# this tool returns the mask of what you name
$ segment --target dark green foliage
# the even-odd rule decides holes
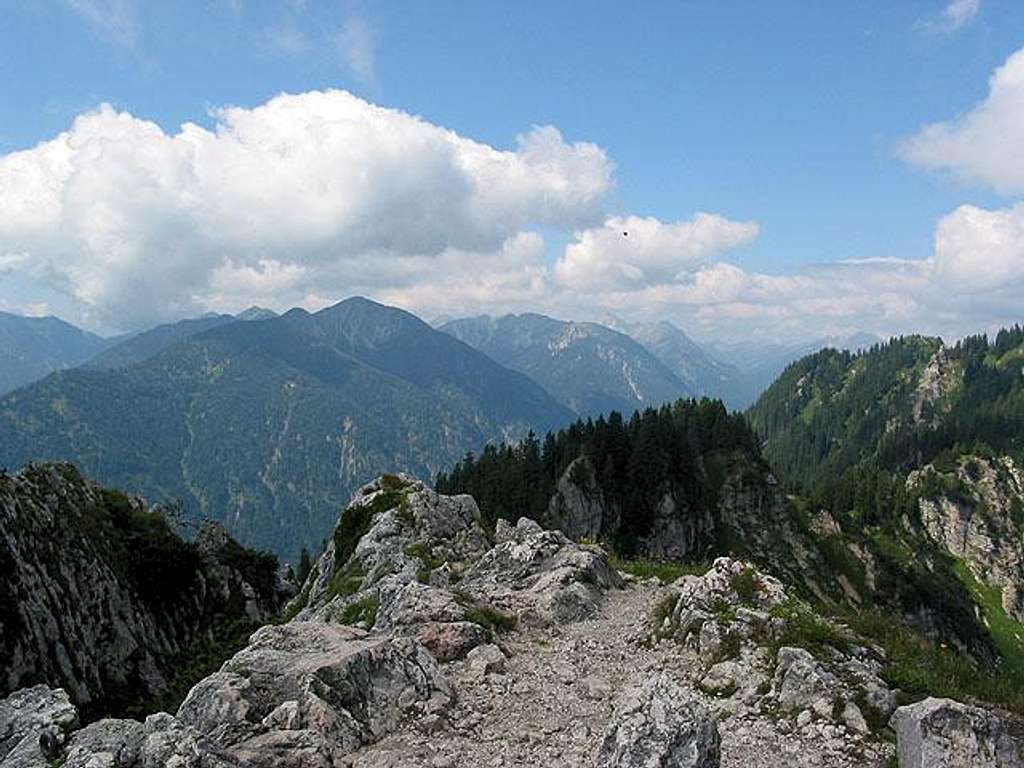
[[[732,588],[743,603],[752,604],[756,597],[759,587],[756,576],[756,572],[752,567],[748,567],[734,576],[731,583]]]
[[[949,647],[924,645],[906,628],[888,633],[889,639],[900,638],[904,661],[894,664],[890,673],[908,690],[923,692],[982,690],[1001,672],[1011,677],[1020,672],[1020,644],[1006,640],[1014,633],[1002,629],[1004,618],[954,559],[921,529],[919,499],[945,497],[969,507],[980,504],[969,483],[981,470],[973,456],[988,458],[1005,453],[1021,457],[1024,439],[1024,329],[1018,326],[1000,332],[993,338],[969,337],[944,350],[938,376],[931,372],[928,398],[921,399],[921,381],[940,348],[940,340],[915,336],[897,338],[859,354],[826,350],[791,365],[750,411],[751,422],[766,442],[765,453],[791,491],[801,493],[809,510],[827,509],[839,523],[843,532],[820,543],[836,573],[845,575],[871,609],[916,620],[918,630],[940,639]],[[853,556],[854,547],[869,557],[873,579],[869,585],[862,556]],[[914,485],[908,484],[908,473],[931,464]]]
[[[1024,714],[1024,672],[1019,669],[995,668],[979,664],[976,659],[948,644],[923,637],[887,612],[879,609],[871,609],[846,615],[843,619],[860,635],[877,643],[886,651],[887,661],[883,676],[889,684],[900,689],[907,700],[930,696],[947,697],[962,701],[974,698],[1003,705],[1020,714]]]
[[[579,421],[566,429],[547,435],[542,443],[532,434],[519,444],[488,445],[479,457],[469,454],[448,473],[438,474],[436,485],[440,493],[471,493],[491,525],[498,517],[513,521],[524,515],[542,521],[558,480],[578,457],[587,459],[572,468],[576,481],[600,494],[608,505],[622,511],[620,527],[602,532],[604,538],[626,557],[636,553],[641,539],[649,532],[657,504],[669,490],[695,510],[716,510],[726,461],[737,454],[767,472],[760,459],[758,441],[741,415],[728,413],[719,400],[680,400],[671,405],[635,413],[627,423],[617,411],[596,420]]]
[[[107,546],[112,550],[110,559],[150,606],[158,609],[179,600],[195,586],[200,569],[200,558],[195,545],[180,538],[170,527],[160,512],[148,509],[117,490],[102,490],[100,494],[101,506],[93,511],[95,523],[102,526],[106,532],[114,535],[106,537]]]
[[[766,456],[790,484],[825,493],[832,479],[861,464],[868,470],[901,474],[941,458],[944,451],[956,455],[979,445],[1019,456],[1024,446],[1024,328],[1017,326],[1000,331],[992,341],[983,336],[968,337],[947,349],[944,370],[954,386],[935,403],[924,403],[915,420],[915,394],[922,372],[940,346],[939,340],[915,336],[897,338],[858,354],[827,349],[792,364],[748,412],[753,426],[767,442]],[[870,500],[866,480],[862,497],[844,499],[850,510],[869,515],[887,508]]]
[[[335,548],[334,555],[334,565],[336,570],[342,567],[354,553],[360,539],[369,531],[376,516],[397,507],[401,507],[405,501],[405,484],[398,486],[386,486],[369,503],[360,505],[351,505],[344,510],[333,535]]]
[[[348,625],[361,625],[367,627],[372,627],[375,621],[379,606],[378,598],[374,597],[368,597],[355,602],[346,607],[341,618],[341,622]]]
[[[19,527],[18,551],[25,557],[36,559],[52,578],[55,590],[42,598],[48,610],[59,616],[64,607],[66,580],[73,577],[78,563],[110,575],[113,588],[129,597],[128,612],[156,629],[175,651],[160,647],[147,649],[170,686],[156,697],[148,695],[149,683],[142,679],[142,654],[137,651],[115,669],[99,669],[100,683],[89,702],[81,702],[84,721],[107,716],[143,716],[161,708],[173,711],[193,684],[216,669],[244,643],[256,626],[247,614],[243,580],[254,588],[259,606],[270,614],[278,608],[276,585],[277,561],[271,554],[252,552],[229,540],[214,552],[201,552],[197,544],[181,539],[162,510],[148,508],[142,501],[115,490],[97,487],[85,480],[72,465],[33,465],[21,471],[18,485],[9,484],[0,472],[0,490],[21,489],[13,498],[14,521]],[[6,547],[0,547],[0,621],[5,644],[15,636],[17,614],[4,615],[5,597],[18,598],[20,572]],[[37,681],[56,686],[66,685],[61,665],[41,660]],[[57,504],[54,525],[36,514],[37,504]],[[0,663],[2,667],[11,647],[3,645]],[[214,587],[224,577],[228,594]],[[18,683],[23,686],[31,681],[32,673]],[[96,627],[100,637],[107,636],[103,627]],[[56,631],[64,631],[59,620]]]
[[[310,553],[307,547],[303,547],[301,550],[298,567],[296,573],[296,580],[299,585],[304,585],[312,570],[312,562]]]
[[[792,598],[772,609],[771,613],[774,617],[785,619],[786,627],[784,635],[777,644],[779,647],[788,646],[804,648],[817,656],[824,654],[827,646],[840,651],[848,651],[849,639],[840,632],[833,623],[825,619],[809,605],[798,599]]]
[[[277,559],[271,552],[260,552],[243,547],[233,540],[229,540],[223,552],[219,553],[219,557],[224,564],[238,571],[247,582],[260,594],[273,594],[277,584],[277,575],[279,564]]]

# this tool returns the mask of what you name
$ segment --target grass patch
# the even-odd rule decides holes
[[[361,625],[370,628],[374,625],[379,607],[379,600],[376,596],[363,599],[353,603],[346,607],[342,614],[341,623],[348,625]]]
[[[771,609],[770,614],[774,617],[783,619],[786,623],[785,632],[777,644],[778,647],[787,646],[804,648],[816,656],[822,654],[827,646],[847,653],[849,649],[849,639],[834,625],[822,617],[803,601],[795,598],[791,598]]]
[[[518,625],[518,617],[504,612],[476,601],[466,593],[455,589],[454,594],[458,602],[465,610],[465,620],[476,624],[497,633],[501,633],[513,630]]]
[[[977,579],[965,562],[958,560],[953,563],[953,570],[966,587],[982,611],[984,622],[995,645],[1008,668],[1024,671],[1024,626],[1009,617],[1003,609],[1001,591],[997,588],[984,584]]]
[[[702,576],[710,570],[711,564],[706,562],[690,563],[674,561],[665,561],[641,558],[637,559],[623,559],[613,555],[610,559],[612,566],[621,572],[630,574],[642,580],[657,578],[663,586],[669,584],[686,575]]]
[[[359,505],[351,505],[345,509],[333,534],[335,550],[334,555],[334,566],[336,570],[344,565],[353,554],[359,541],[369,530],[376,516],[395,508],[402,509],[406,507],[409,486],[396,476],[384,475],[381,481],[381,491],[377,492],[369,502]],[[388,482],[385,478],[395,478]]]
[[[891,686],[900,688],[908,702],[929,696],[946,697],[961,701],[976,699],[1001,705],[1018,714],[1024,715],[1024,676],[1020,669],[1003,668],[987,669],[958,649],[920,637],[888,615],[874,609],[844,617],[851,628],[859,634],[874,641],[886,651],[888,661],[882,676]]]

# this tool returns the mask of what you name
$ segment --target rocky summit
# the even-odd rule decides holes
[[[885,677],[886,652],[841,622],[821,616],[783,582],[744,561],[724,557],[669,582],[618,571],[601,548],[573,541],[526,518],[487,526],[471,496],[443,496],[408,476],[386,475],[359,489],[282,620],[262,627],[214,673],[197,682],[174,713],[152,713],[143,719],[84,719],[64,689],[43,685],[17,690],[0,703],[0,767],[149,768],[172,766],[179,768],[370,768],[543,765],[614,768],[810,768],[982,766],[988,768],[1021,766],[1020,722],[999,710],[934,698],[912,702]]]

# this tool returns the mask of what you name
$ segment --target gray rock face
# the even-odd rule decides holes
[[[41,751],[41,736],[50,740],[58,750],[64,743],[68,733],[78,725],[78,714],[65,691],[40,685],[15,692],[0,702],[0,764],[5,768],[45,768],[49,763]]]
[[[663,673],[626,692],[619,698],[595,759],[596,768],[717,768],[720,764],[720,738],[715,720],[703,705],[687,698],[685,691]]]
[[[622,578],[610,564],[602,550],[573,544],[562,532],[541,530],[533,521],[521,519],[516,527],[515,537],[494,547],[465,571],[459,585],[461,590],[506,612],[514,614],[525,624],[542,625],[576,621],[593,616],[605,590],[623,587]]]
[[[451,699],[451,689],[430,654],[414,640],[371,635],[355,628],[311,622],[293,622],[285,625],[264,627],[251,638],[249,645],[226,663],[221,670],[195,686],[177,713],[180,723],[206,735],[245,766],[332,766],[334,761],[393,730],[407,711],[442,711]]]
[[[594,465],[588,457],[582,456],[569,465],[558,482],[554,494],[549,502],[544,522],[547,527],[561,531],[573,541],[603,541],[620,528],[621,510],[607,499],[596,481]],[[714,540],[715,524],[710,509],[693,510],[684,499],[666,491],[655,509],[650,532],[641,543],[642,550],[647,556],[658,559],[681,559],[699,550]]]
[[[992,713],[945,699],[928,698],[924,701],[897,709],[891,720],[897,739],[897,751],[900,768],[943,768],[955,766],[969,766],[973,768],[1021,768],[1024,764],[1024,741],[1010,734],[1006,724]]]
[[[401,588],[423,576],[427,580],[446,565],[445,574],[459,573],[466,563],[480,557],[490,546],[477,505],[471,496],[442,496],[409,476],[379,478],[359,489],[341,516],[366,516],[369,522],[358,542],[346,542],[353,554],[343,560],[337,549],[338,541],[331,539],[324,553],[315,564],[304,588],[298,620],[329,620],[350,605],[371,597],[382,604],[377,616],[380,629],[392,629],[404,623],[401,617],[391,615],[391,608],[402,609]],[[459,620],[458,615],[446,620]]]
[[[166,713],[149,716],[143,724],[132,720],[100,720],[75,733],[69,744],[62,768],[188,768],[243,768],[243,765],[210,740]]]
[[[581,456],[570,463],[557,484],[554,494],[549,502],[546,522],[551,528],[562,531],[566,536],[575,541],[585,540],[598,541],[604,532],[617,526],[619,514],[605,498],[595,479],[595,469],[589,457]]]
[[[971,497],[945,495],[920,499],[921,522],[932,539],[956,557],[965,560],[977,579],[1000,590],[1004,611],[1018,622],[1024,622],[1024,530],[1014,509],[1024,508],[1024,474],[1011,457],[992,458],[964,456],[954,472],[959,486],[968,489]],[[915,484],[928,469],[912,474],[907,484]]]
[[[129,544],[122,537],[123,529],[149,514],[144,502],[105,490],[81,477],[71,465],[30,466],[13,475],[0,473],[0,694],[18,689],[27,679],[65,688],[71,701],[89,711],[126,686],[140,695],[155,694],[165,689],[172,662],[198,634],[208,632],[215,619],[265,621],[278,609],[277,595],[260,595],[222,552],[234,543],[207,527],[196,549],[181,555],[184,567],[165,564],[161,579],[174,581],[167,593],[144,589],[139,573],[126,565]]]

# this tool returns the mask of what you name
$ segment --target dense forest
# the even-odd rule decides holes
[[[937,339],[916,336],[899,337],[858,354],[827,349],[791,365],[749,412],[752,425],[766,442],[765,455],[791,487],[825,493],[841,477],[841,485],[850,485],[854,476],[845,474],[852,468],[870,468],[890,475],[903,474],[949,455],[986,448],[1019,456],[1024,445],[1024,328],[1016,326],[1001,331],[991,340],[984,336],[970,336],[947,348]],[[878,484],[877,473],[866,481]]]
[[[649,532],[654,510],[669,485],[694,508],[715,509],[722,476],[721,461],[738,452],[755,461],[759,461],[758,439],[742,415],[729,413],[719,400],[680,400],[670,405],[635,412],[628,421],[614,411],[606,418],[581,420],[540,440],[533,434],[517,444],[488,445],[479,456],[468,454],[450,472],[437,475],[436,485],[439,492],[472,494],[489,523],[501,518],[513,521],[524,515],[542,521],[559,480],[577,458],[586,456],[595,471],[594,481],[607,503],[625,512],[614,543],[621,551],[632,552],[639,538]]]

